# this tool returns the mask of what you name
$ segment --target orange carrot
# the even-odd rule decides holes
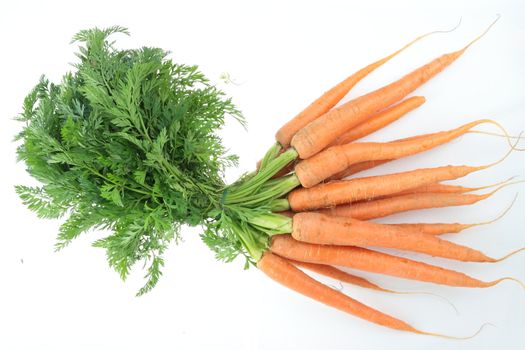
[[[491,195],[489,194],[480,195],[474,194],[451,194],[447,193],[439,194],[429,193],[427,194],[411,194],[370,201],[365,201],[358,203],[340,206],[319,210],[319,212],[331,215],[351,217],[361,220],[366,220],[383,217],[406,211],[434,208],[454,206],[470,205],[487,198]]]
[[[447,223],[407,223],[403,224],[390,224],[388,225],[399,227],[404,229],[408,232],[412,232],[425,234],[430,235],[438,235],[452,233],[458,233],[466,229],[478,226],[478,224]]]
[[[422,105],[427,100],[421,96],[413,96],[399,103],[380,112],[368,121],[358,125],[336,139],[331,145],[341,145],[349,143],[371,134],[376,131],[397,120],[409,112]]]
[[[349,144],[333,146],[323,151],[308,159],[299,162],[295,167],[295,171],[303,187],[309,188],[338,173],[342,172],[350,166],[361,162],[379,160],[396,159],[425,151],[448,142],[464,134],[474,127],[484,123],[496,123],[491,120],[484,119],[471,122],[453,130],[424,135],[416,139],[404,141],[382,143],[374,142],[350,143]]]
[[[428,184],[446,180],[450,180],[465,176],[475,171],[483,169],[482,167],[464,166],[443,166],[445,167],[418,169],[406,172],[385,175],[345,180],[335,181],[318,185],[310,188],[301,188],[293,190],[288,197],[289,203],[294,212],[330,207],[362,200],[385,196],[419,187]],[[419,194],[416,194],[414,200],[418,199]]]
[[[356,285],[361,287],[375,290],[379,292],[401,295],[429,295],[440,299],[447,303],[455,310],[456,314],[460,314],[459,313],[455,305],[449,300],[437,294],[427,292],[409,291],[396,291],[380,287],[364,278],[348,273],[338,268],[332,266],[320,264],[316,264],[292,260],[286,259],[289,262],[296,266],[330,278],[340,282]]]
[[[511,204],[499,215],[496,218],[485,221],[474,223],[469,224],[455,223],[415,223],[393,224],[389,224],[389,225],[401,227],[409,231],[414,232],[427,234],[434,235],[438,235],[450,233],[458,233],[466,229],[491,224],[499,220],[505,216],[510,210],[517,199],[517,194],[513,200]]]
[[[419,193],[465,193],[477,191],[501,185],[507,183],[516,177],[512,177],[508,179],[494,184],[484,186],[474,187],[467,187],[458,185],[454,185],[439,183],[435,183],[426,185],[413,189],[397,193],[396,195]]]
[[[369,201],[365,201],[318,210],[318,212],[335,216],[339,216],[350,217],[361,220],[366,220],[383,217],[406,211],[444,207],[470,205],[490,197],[499,190],[507,185],[503,185],[486,194],[469,194],[447,193],[419,193],[395,196]]]
[[[503,185],[508,183],[516,177],[514,176],[503,181],[496,183],[488,185],[476,187],[468,187],[457,185],[453,185],[441,183],[435,183],[426,185],[412,189],[400,192],[390,195],[382,197],[380,198],[385,198],[408,194],[423,193],[454,193],[459,194],[473,192],[494,187]]]
[[[479,36],[462,49],[454,52],[445,54],[429,63],[417,69],[400,79],[384,87],[357,98],[329,111],[297,132],[290,143],[297,151],[301,159],[309,158],[322,150],[336,139],[352,128],[362,123],[372,115],[401,100],[443,70],[461,56],[472,44],[478,40],[495,24],[496,20]]]
[[[339,310],[374,323],[390,328],[400,330],[418,333],[423,333],[404,322],[365,305],[315,280],[284,259],[267,251],[257,264],[258,268],[273,280],[299,293]]]
[[[293,226],[292,237],[298,241],[316,244],[365,247],[371,246],[404,250],[455,260],[475,262],[496,262],[502,260],[492,258],[477,250],[447,241],[433,235],[411,231],[402,227],[357,220],[352,218],[328,216],[323,214],[310,212],[296,214],[293,219]]]
[[[454,30],[457,26],[451,30],[430,32],[420,36],[393,53],[361,69],[327,91],[292,119],[279,129],[276,135],[276,140],[285,148],[289,146],[292,139],[297,132],[333,108],[356,84],[375,70],[406,49],[418,41],[434,33],[446,33]]]
[[[364,278],[350,274],[335,267],[326,265],[318,264],[314,264],[300,261],[290,260],[288,261],[296,266],[307,269],[311,271],[334,279],[343,282],[359,286],[365,288],[386,292],[393,292],[383,288],[371,282]]]
[[[509,277],[502,278],[488,282],[477,279],[460,272],[428,264],[359,247],[339,246],[321,245],[299,242],[287,234],[273,236],[271,242],[270,249],[273,253],[285,258],[306,262],[330,265],[343,266],[360,270],[403,278],[445,285],[461,287],[484,288],[495,285],[504,280],[515,280]]]
[[[358,163],[351,165],[345,170],[334,175],[327,179],[327,181],[340,180],[355,174],[381,165],[396,159],[388,159],[386,160],[381,160],[367,161]],[[400,142],[414,140],[427,136],[425,135],[419,135],[415,136],[396,140],[390,142],[394,143],[395,142]]]
[[[341,180],[363,171],[371,169],[386,163],[394,160],[393,158],[388,160],[378,160],[361,162],[350,166],[346,169],[326,179],[327,182],[337,180]]]

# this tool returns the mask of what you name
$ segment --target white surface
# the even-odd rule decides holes
[[[155,290],[141,299],[133,296],[142,281],[139,269],[125,284],[107,267],[103,251],[89,247],[99,232],[85,235],[61,253],[52,252],[59,221],[39,221],[14,195],[13,184],[34,182],[15,161],[15,145],[10,142],[20,125],[10,119],[20,111],[22,99],[43,72],[56,81],[74,59],[70,37],[81,28],[121,24],[130,28],[132,38],[119,38],[125,46],[152,45],[171,50],[176,61],[197,63],[212,80],[227,70],[241,86],[223,86],[249,119],[249,133],[232,124],[225,132],[225,142],[242,157],[241,168],[227,174],[230,180],[251,167],[273,140],[275,129],[326,89],[360,67],[395,50],[422,32],[453,27],[462,15],[462,26],[452,34],[431,36],[385,65],[356,87],[348,97],[356,96],[387,83],[439,54],[459,48],[485,28],[501,12],[502,18],[492,31],[446,71],[416,92],[429,100],[424,106],[369,139],[384,140],[454,127],[472,119],[488,117],[499,121],[515,134],[525,128],[525,6],[519,1],[362,1],[283,4],[279,2],[240,2],[112,1],[1,1],[0,5],[0,35],[2,50],[0,57],[0,155],[3,168],[0,186],[3,224],[0,247],[0,349],[294,349],[468,349],[522,349],[525,322],[525,292],[512,282],[483,290],[454,289],[378,276],[369,276],[383,286],[397,290],[429,291],[450,299],[459,309],[459,316],[445,303],[434,297],[385,295],[346,285],[343,291],[368,304],[403,319],[422,329],[456,335],[469,335],[485,322],[494,323],[472,340],[459,342],[392,331],[333,310],[282,288],[254,269],[243,271],[240,263],[219,264],[197,237],[197,229],[185,231],[186,243],[168,250],[164,277]],[[484,164],[500,157],[507,149],[502,139],[470,134],[444,147],[380,168],[384,172],[447,164]],[[496,257],[525,244],[525,197],[521,196],[507,217],[489,227],[476,228],[449,239],[476,247]],[[390,221],[478,221],[497,216],[523,187],[518,184],[475,206],[418,212],[392,217]],[[525,255],[521,255],[496,265],[464,264],[432,260],[488,280],[507,275],[525,279]],[[525,175],[524,154],[515,154],[498,167],[457,181],[467,185],[488,184],[517,174]]]

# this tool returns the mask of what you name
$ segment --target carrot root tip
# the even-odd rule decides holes
[[[447,335],[431,332],[417,331],[418,334],[427,335],[433,336],[446,339],[455,340],[468,340],[473,338],[479,334],[486,326],[491,326],[495,327],[495,325],[491,323],[483,323],[475,333],[469,336],[462,337],[458,336],[453,336]]]

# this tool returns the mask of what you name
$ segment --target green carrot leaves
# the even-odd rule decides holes
[[[121,27],[80,31],[72,40],[80,43],[75,72],[67,73],[59,84],[52,84],[44,76],[24,100],[23,111],[17,119],[24,123],[23,131],[15,138],[21,142],[17,150],[19,159],[25,162],[28,172],[42,183],[41,187],[18,186],[17,191],[24,202],[41,217],[54,218],[67,215],[58,235],[57,249],[63,248],[81,234],[95,228],[105,228],[111,232],[109,236],[96,242],[94,246],[106,249],[109,264],[125,279],[135,262],[142,261],[147,265],[146,284],[139,295],[151,290],[161,276],[162,256],[171,241],[180,239],[180,225],[201,225],[218,206],[224,188],[223,173],[225,168],[234,164],[236,158],[228,154],[216,132],[223,126],[228,115],[244,124],[244,119],[229,99],[209,82],[197,67],[174,63],[167,56],[167,52],[157,48],[144,48],[133,50],[119,50],[107,38],[114,33],[129,33]]]

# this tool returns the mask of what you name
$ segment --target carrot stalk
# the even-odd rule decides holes
[[[485,35],[496,22],[497,18],[483,33],[463,48],[454,52],[445,54],[429,63],[417,69],[400,79],[386,86],[350,101],[338,107],[331,110],[307,125],[295,134],[291,143],[298,153],[301,159],[307,159],[319,152],[349,130],[367,120],[370,116],[387,107],[399,101],[443,70],[457,59],[475,42]]]

